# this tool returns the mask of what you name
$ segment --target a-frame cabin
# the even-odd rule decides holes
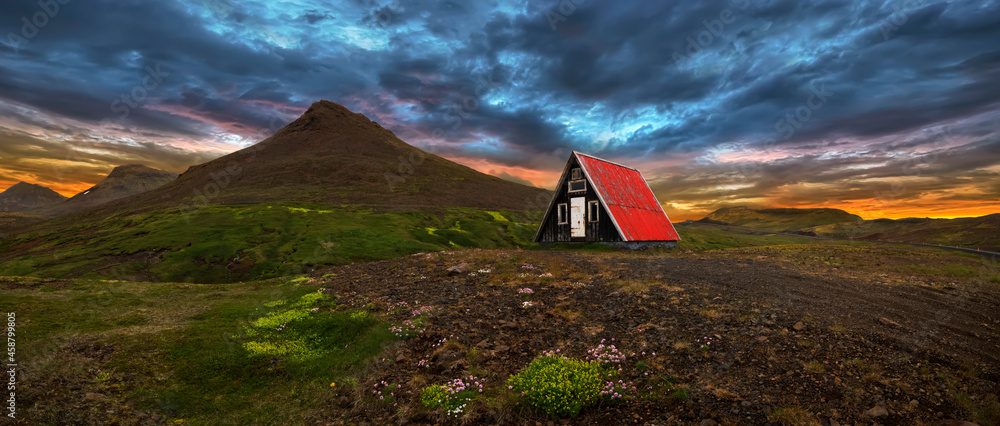
[[[674,246],[680,239],[672,224],[639,171],[632,168],[574,151],[567,162],[552,199],[533,240],[543,244],[570,242],[597,242],[634,248],[653,246]]]

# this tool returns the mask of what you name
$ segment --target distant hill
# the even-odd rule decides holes
[[[835,238],[934,244],[975,248],[991,251],[1000,251],[1000,213],[980,217],[949,219],[916,218],[864,220],[859,216],[837,209],[796,209],[790,208],[768,209],[752,209],[745,207],[720,208],[698,222],[713,223],[779,232],[795,233]]]
[[[81,211],[112,201],[133,195],[143,193],[160,187],[175,180],[180,175],[175,172],[160,170],[137,164],[117,166],[99,183],[61,203],[38,212],[45,216],[53,216]]]
[[[0,212],[22,212],[50,206],[66,200],[66,197],[44,186],[24,182],[20,182],[0,193]]]
[[[820,208],[812,209],[778,208],[770,209],[753,209],[741,206],[718,209],[701,220],[702,222],[717,223],[778,232],[810,232],[807,228],[834,224],[857,223],[862,221],[862,217],[837,209]]]
[[[902,219],[894,222],[892,227],[876,232],[869,233],[860,239],[935,244],[973,248],[979,248],[990,251],[1000,251],[1000,214],[992,214],[987,216],[966,218],[946,219]]]
[[[466,207],[511,210],[542,210],[537,200],[548,201],[549,191],[512,182],[480,172],[409,145],[375,122],[336,103],[324,100],[315,103],[299,118],[260,143],[205,163],[190,167],[173,182],[150,192],[123,200],[107,207],[116,211],[215,204],[249,204],[265,202],[316,202],[324,204],[382,206],[396,211],[426,207]]]

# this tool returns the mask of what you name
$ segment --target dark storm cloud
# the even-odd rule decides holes
[[[859,197],[893,179],[909,179],[898,163],[937,152],[914,194],[937,191],[947,185],[972,185],[966,178],[975,175],[977,188],[996,188],[996,115],[1000,107],[1000,7],[997,3],[925,1],[852,1],[584,2],[569,9],[557,1],[480,2],[365,0],[295,4],[209,0],[133,2],[68,2],[36,29],[21,27],[41,10],[36,2],[14,2],[0,10],[0,41],[8,51],[0,60],[0,105],[8,122],[84,141],[108,131],[139,142],[181,140],[216,150],[223,144],[234,150],[289,121],[316,99],[331,99],[377,119],[406,140],[443,155],[483,159],[498,165],[557,170],[573,148],[622,160],[669,162],[652,177],[658,192],[704,205],[767,198],[794,185],[816,185],[816,195],[795,194],[814,201],[821,196]],[[716,154],[742,149],[761,176],[749,179]],[[943,148],[921,133],[947,125],[959,140]],[[27,143],[7,133],[2,144]],[[160,70],[155,86],[148,84],[151,69]]]

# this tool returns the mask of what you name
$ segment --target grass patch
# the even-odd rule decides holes
[[[25,412],[29,424],[103,424],[110,420],[106,406],[78,410],[84,392],[96,392],[108,396],[103,404],[131,403],[113,406],[124,416],[132,409],[168,415],[168,419],[199,424],[294,424],[337,402],[330,383],[344,383],[395,338],[386,323],[366,313],[342,309],[329,296],[317,293],[315,287],[276,280],[216,285],[69,280],[63,288],[43,292],[28,288],[0,289],[0,310],[17,313],[19,332],[32,338],[17,342],[22,365],[33,372],[32,383],[18,394],[26,400],[43,400],[47,402]],[[81,386],[80,392],[49,392],[72,385]]]
[[[632,294],[646,293],[652,285],[656,285],[660,284],[649,280],[645,280],[627,279],[618,281],[615,283],[623,290]]]
[[[825,366],[821,362],[817,361],[811,361],[804,364],[804,368],[808,371],[818,373],[822,373],[826,371]]]
[[[960,391],[951,394],[952,399],[964,410],[968,413],[972,421],[983,426],[1000,426],[1000,402],[996,394],[990,394],[978,400],[973,399],[968,393]]]
[[[860,372],[861,379],[868,382],[873,382],[878,381],[881,377],[882,371],[882,367],[877,364],[869,362],[859,358],[855,358],[848,361],[847,364],[856,367]]]
[[[821,423],[817,416],[802,408],[794,407],[786,407],[782,408],[776,408],[770,413],[771,419],[784,425],[795,426],[820,426]]]

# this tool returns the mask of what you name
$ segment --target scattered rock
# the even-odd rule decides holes
[[[840,423],[836,420],[834,419],[830,419],[830,426],[840,426]]]
[[[338,400],[338,405],[342,408],[348,408],[350,405],[350,401],[348,397],[346,396],[340,396]]]
[[[407,356],[405,354],[401,353],[396,357],[395,361],[398,362],[402,362],[406,360],[407,358]]]
[[[447,271],[450,275],[456,275],[465,272],[469,267],[468,263],[463,262],[448,268]]]
[[[890,325],[899,328],[903,327],[898,323],[889,319],[884,317],[881,317],[878,319],[881,324],[886,325]]]
[[[915,399],[913,399],[908,404],[911,409],[916,409],[919,405],[919,401]]]
[[[99,393],[89,392],[85,394],[85,398],[91,400],[102,400],[106,399],[106,395]]]
[[[511,329],[516,329],[518,328],[518,324],[517,322],[512,320],[513,321],[500,321],[500,324],[502,328]]]
[[[699,426],[717,426],[718,424],[715,420],[711,419],[703,419],[699,424]]]
[[[973,422],[958,420],[946,419],[948,420],[942,420],[937,422],[932,425],[936,426],[981,426],[978,424]]]
[[[748,407],[752,406],[752,403],[749,401],[742,401],[741,404],[744,407]]]
[[[874,417],[876,418],[889,416],[889,412],[885,406],[884,402],[880,402],[870,409],[866,411],[866,415],[870,417]]]
[[[797,331],[801,331],[805,329],[807,327],[806,326],[801,320],[793,325],[793,329]]]

